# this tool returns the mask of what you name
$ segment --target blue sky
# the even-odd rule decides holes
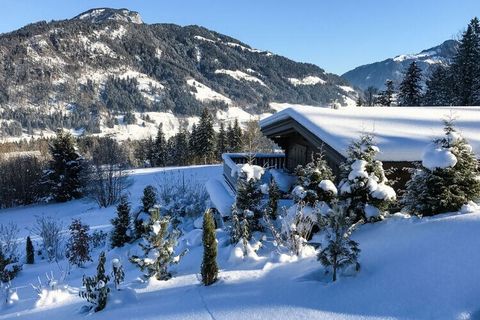
[[[174,23],[182,25],[197,24],[231,36],[259,49],[269,50],[298,61],[315,63],[330,72],[340,74],[357,66],[405,53],[414,53],[436,45],[447,39],[458,36],[472,17],[480,14],[480,0],[300,0],[236,0],[101,0],[2,0],[0,6],[0,32],[8,32],[34,21],[70,18],[85,10],[95,7],[125,7],[139,12],[146,23]]]

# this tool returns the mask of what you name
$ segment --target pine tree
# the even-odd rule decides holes
[[[275,180],[276,179],[272,179],[269,185],[268,194],[269,199],[268,200],[267,209],[267,213],[269,216],[269,218],[276,219],[277,215],[278,207],[278,202],[281,196],[281,192]]]
[[[85,299],[92,305],[91,308],[94,308],[94,312],[98,312],[102,310],[106,307],[108,296],[110,290],[108,286],[108,282],[110,281],[110,277],[105,274],[105,263],[106,261],[105,252],[101,252],[98,263],[97,268],[97,272],[96,276],[91,277],[83,276],[83,285],[85,289],[79,292],[79,296]]]
[[[422,87],[421,83],[422,77],[422,71],[417,65],[414,60],[409,66],[400,85],[399,93],[398,98],[398,102],[400,106],[420,106],[422,97]]]
[[[365,103],[361,96],[359,96],[356,101],[356,106],[359,107],[363,106]]]
[[[115,287],[118,291],[119,289],[120,284],[124,281],[125,276],[124,272],[123,267],[119,259],[116,258],[112,260],[112,274],[115,286]]]
[[[238,121],[238,119],[234,119],[233,132],[233,138],[231,142],[232,143],[231,148],[232,148],[232,152],[238,152],[242,151],[243,145],[243,133]]]
[[[455,130],[453,121],[450,119],[445,121],[445,136],[432,142],[425,153],[421,166],[414,173],[411,179],[407,184],[406,192],[402,200],[402,203],[407,211],[417,215],[428,216],[447,212],[451,212],[460,210],[461,206],[480,197],[480,174],[477,160],[472,148],[464,138]],[[437,158],[440,152],[443,156],[442,158],[449,160],[444,163],[438,163]],[[432,154],[427,150],[433,150]]]
[[[247,173],[243,170],[250,170],[263,169],[257,166],[246,164],[239,172],[237,182],[237,192],[234,205],[234,208],[238,213],[240,220],[249,220],[249,226],[254,230],[260,230],[260,224],[259,224],[262,213],[261,208],[261,202],[263,195],[261,191],[258,177],[249,177]],[[248,169],[244,168],[248,166]]]
[[[382,162],[375,159],[379,149],[373,143],[373,135],[363,134],[358,141],[352,142],[347,151],[347,159],[341,166],[341,181],[339,185],[339,198],[344,203],[346,210],[354,214],[356,222],[362,219],[365,221],[375,221],[382,218],[385,211],[396,199],[395,191],[389,186],[389,182],[385,175]]]
[[[184,166],[189,164],[190,162],[189,155],[190,157],[189,150],[188,135],[186,130],[184,129],[180,129],[179,133],[175,136],[175,139],[174,143],[175,143],[174,149],[175,149],[174,155],[175,163],[177,165]]]
[[[350,238],[352,232],[354,228],[352,224],[354,220],[343,207],[336,204],[327,216],[325,230],[326,230],[328,242],[324,249],[322,249],[318,255],[318,259],[326,269],[326,272],[332,270],[332,281],[336,282],[338,271],[350,265],[354,265],[357,272],[360,270],[360,265],[358,261],[358,256],[360,252],[357,241],[356,242]]]
[[[26,263],[29,264],[34,264],[35,255],[34,250],[33,244],[30,237],[31,236],[27,236],[26,241]]]
[[[394,101],[394,96],[395,92],[394,85],[392,80],[386,80],[385,85],[386,89],[380,92],[378,99],[379,104],[383,106],[391,106]]]
[[[127,243],[131,241],[131,238],[129,234],[130,229],[130,205],[126,196],[122,196],[116,210],[117,216],[116,218],[111,219],[111,221],[113,228],[111,235],[111,248],[119,247],[123,247]]]
[[[56,137],[49,146],[49,149],[52,159],[49,164],[49,170],[47,170],[45,180],[51,192],[51,196],[58,202],[63,202],[81,197],[84,184],[82,174],[84,170],[84,163],[83,159],[76,150],[75,142],[72,136],[68,133],[59,130]]]
[[[170,217],[160,217],[159,210],[152,210],[150,222],[149,226],[150,232],[144,236],[144,242],[139,244],[144,253],[143,258],[135,255],[130,258],[131,262],[137,265],[144,274],[144,278],[149,278],[154,277],[158,280],[167,280],[171,278],[171,274],[168,270],[169,266],[173,264],[177,264],[186,251],[177,256],[174,255],[174,250],[177,244],[177,241],[180,234],[178,230],[174,230],[170,231],[171,225],[171,221]]]
[[[91,261],[90,252],[90,238],[88,234],[89,226],[82,223],[80,219],[74,219],[69,227],[70,233],[70,237],[66,247],[66,256],[70,264],[82,267],[85,262]]]
[[[206,164],[210,162],[214,159],[215,147],[215,132],[213,128],[213,119],[209,111],[205,108],[202,113],[200,118],[199,125],[197,128],[198,142],[198,146],[199,156],[203,159],[203,163]]]
[[[201,271],[202,279],[203,284],[207,286],[212,284],[217,281],[218,273],[218,267],[216,259],[217,257],[217,243],[215,231],[215,224],[213,216],[211,210],[207,210],[204,215],[203,224],[203,246],[204,250],[203,255],[203,259],[201,267]]]
[[[426,82],[426,92],[423,100],[423,104],[427,106],[444,106],[452,104],[452,89],[453,85],[451,80],[449,68],[441,65],[440,65],[435,68]]]
[[[220,126],[219,131],[217,137],[216,151],[217,155],[217,159],[221,159],[223,153],[225,153],[227,149],[227,134],[225,130],[224,123],[222,122],[220,122]]]
[[[195,164],[197,163],[201,153],[199,147],[200,146],[199,141],[199,135],[197,125],[194,123],[192,126],[189,142],[189,149],[193,159],[192,158],[192,163]]]
[[[312,205],[317,201],[323,201],[329,204],[337,195],[337,190],[333,182],[335,179],[331,170],[323,156],[323,154],[318,154],[314,159],[312,155],[312,161],[304,166],[298,166],[295,170],[295,174],[297,177],[297,186],[295,187],[293,192],[294,198],[297,202],[301,201],[308,205]]]
[[[476,85],[480,77],[480,67],[478,61],[480,61],[480,26],[478,18],[473,18],[469,24],[461,39],[451,67],[454,83],[454,105],[474,105],[475,99]]]
[[[165,166],[166,156],[166,142],[165,137],[163,131],[163,124],[160,124],[158,128],[157,134],[152,146],[152,166]]]
[[[142,200],[142,206],[143,212],[144,212],[148,213],[150,209],[154,207],[157,202],[157,191],[155,187],[150,185],[149,185],[144,188],[143,193]]]

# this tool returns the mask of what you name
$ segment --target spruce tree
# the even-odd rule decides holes
[[[217,159],[221,159],[223,153],[225,153],[227,149],[227,134],[225,130],[224,123],[220,121],[220,126],[219,131],[217,136],[216,151],[217,155]]]
[[[218,273],[218,267],[216,259],[217,257],[217,242],[216,238],[214,217],[213,216],[211,210],[207,210],[204,215],[203,224],[203,259],[201,267],[201,271],[202,279],[203,284],[207,286],[212,284],[217,281]]]
[[[143,212],[144,212],[148,213],[150,209],[154,207],[157,202],[157,189],[153,186],[149,185],[144,188],[143,193],[142,200],[141,198]]]
[[[131,238],[129,234],[130,229],[130,205],[126,196],[122,196],[116,210],[117,217],[112,219],[111,221],[113,228],[111,235],[111,248],[119,247],[123,247],[127,243],[131,241]]]
[[[30,236],[27,236],[26,241],[26,264],[34,264],[35,255],[34,250],[33,244],[31,240]]]
[[[260,220],[262,213],[261,206],[261,202],[263,195],[261,191],[258,177],[251,177],[246,173],[244,167],[238,172],[237,187],[237,192],[234,205],[234,209],[239,216],[240,221],[248,220],[248,224],[252,229],[250,230],[260,230]],[[260,167],[246,164],[247,168],[252,170],[261,169]]]
[[[281,196],[281,192],[275,180],[276,179],[272,179],[269,185],[268,192],[268,198],[269,196],[267,207],[267,213],[269,216],[269,218],[276,219],[277,217],[278,206],[278,202]]]
[[[375,221],[382,218],[386,210],[396,199],[395,191],[389,186],[389,182],[385,175],[382,162],[375,159],[379,151],[378,147],[373,144],[373,135],[364,134],[357,141],[353,141],[347,150],[347,159],[341,166],[341,181],[339,185],[339,198],[345,206],[346,210],[353,213],[356,222],[362,219],[365,221]]]
[[[79,292],[79,296],[85,299],[92,305],[91,308],[94,308],[94,312],[98,312],[102,310],[106,307],[108,296],[110,290],[108,286],[108,282],[110,281],[110,277],[105,274],[105,261],[106,263],[105,251],[100,253],[97,268],[97,275],[90,277],[83,275],[83,285],[85,289]]]
[[[200,152],[199,135],[199,131],[195,122],[192,126],[189,142],[189,149],[192,156],[192,163],[194,164],[198,163],[198,159],[200,158],[201,150]]]
[[[395,89],[394,88],[394,84],[392,80],[386,80],[385,85],[386,89],[380,92],[378,99],[379,104],[383,106],[390,106],[393,104],[394,100]]]
[[[202,113],[200,119],[199,124],[197,128],[198,142],[198,147],[199,155],[203,160],[204,164],[210,163],[214,158],[215,148],[215,132],[213,128],[213,119],[209,111],[205,108]]]
[[[235,119],[232,131],[233,131],[233,138],[231,142],[232,143],[231,148],[232,148],[232,152],[238,152],[242,151],[243,145],[243,133],[238,121],[238,119]]]
[[[189,156],[190,156],[189,150],[188,135],[187,131],[184,129],[180,129],[179,134],[175,135],[174,146],[174,154],[175,164],[177,165],[184,166],[189,164],[190,162]]]
[[[49,168],[46,173],[45,181],[54,199],[59,202],[63,202],[81,197],[84,184],[84,180],[82,175],[84,171],[84,161],[77,151],[74,139],[70,134],[59,130],[56,137],[49,146],[50,155],[52,159],[49,164]]]
[[[449,68],[441,65],[440,65],[435,68],[426,82],[426,92],[423,100],[423,104],[427,106],[446,106],[452,104],[452,89],[453,85],[451,80]]]
[[[163,124],[160,124],[158,128],[157,134],[152,146],[152,159],[153,161],[152,166],[165,166],[166,156],[166,142],[165,137],[163,131]]]
[[[348,212],[343,206],[335,205],[326,218],[325,230],[327,235],[327,245],[322,249],[318,255],[318,259],[326,269],[326,272],[332,272],[332,281],[336,282],[338,271],[350,265],[354,265],[356,271],[359,271],[360,267],[358,260],[358,256],[360,252],[357,241],[356,242],[350,238],[353,228],[354,217],[350,216]]]
[[[400,85],[398,97],[398,104],[401,106],[420,106],[422,97],[422,87],[421,83],[422,77],[422,71],[417,65],[414,60],[409,66]]]
[[[480,26],[478,18],[473,18],[469,24],[461,39],[455,56],[451,68],[454,81],[453,83],[454,93],[454,105],[474,105],[476,98],[476,87],[480,77],[480,67],[478,62],[480,61]]]
[[[414,172],[411,179],[407,184],[406,192],[402,200],[405,209],[409,212],[423,216],[427,216],[460,210],[463,205],[480,197],[480,173],[476,157],[467,141],[456,131],[452,120],[445,120],[445,136],[434,140],[432,144],[428,146],[423,158],[421,166]],[[438,162],[439,154],[442,155],[443,163]]]
[[[88,225],[82,223],[80,219],[74,219],[69,227],[70,233],[70,237],[67,244],[66,249],[66,256],[70,264],[82,267],[85,262],[91,261],[90,252],[90,238],[88,234],[89,229]]]

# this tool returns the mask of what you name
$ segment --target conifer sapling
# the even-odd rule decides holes
[[[106,262],[105,252],[101,252],[99,256],[98,264],[97,269],[97,275],[90,277],[83,275],[83,285],[85,289],[79,292],[79,296],[85,299],[92,305],[91,308],[96,312],[103,310],[106,306],[108,297],[110,290],[108,286],[108,282],[110,281],[110,277],[105,274],[105,260]]]
[[[215,229],[215,224],[213,216],[211,210],[207,210],[204,215],[203,224],[203,248],[204,248],[202,265],[201,266],[201,270],[202,280],[203,284],[207,286],[212,284],[217,281],[218,273],[218,267],[216,259],[217,255],[217,243]]]
[[[31,240],[30,236],[27,236],[26,243],[26,263],[29,264],[34,264],[35,255],[34,250],[33,244]]]
[[[69,240],[67,244],[66,252],[66,256],[68,259],[70,264],[82,267],[85,262],[91,261],[90,252],[90,238],[88,234],[89,229],[88,225],[82,223],[80,219],[74,219],[69,227],[70,232],[70,236]]]
[[[120,202],[117,207],[117,217],[111,220],[113,226],[113,230],[111,236],[111,244],[112,248],[118,247],[122,247],[131,240],[129,227],[130,225],[130,206],[128,200],[126,196],[122,196]]]
[[[115,286],[115,287],[118,291],[119,289],[120,284],[124,281],[125,274],[124,273],[123,267],[119,259],[116,258],[112,260],[112,274]]]

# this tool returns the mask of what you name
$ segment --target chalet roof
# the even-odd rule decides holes
[[[421,160],[425,147],[433,139],[443,135],[443,119],[452,116],[455,120],[457,130],[465,137],[472,146],[475,153],[480,157],[480,107],[347,107],[336,109],[305,106],[295,106],[283,110],[260,121],[261,129],[290,119],[294,120],[317,137],[346,157],[346,149],[352,140],[356,139],[363,133],[373,133],[375,137],[375,142],[381,151],[377,158],[383,161],[414,161]]]

